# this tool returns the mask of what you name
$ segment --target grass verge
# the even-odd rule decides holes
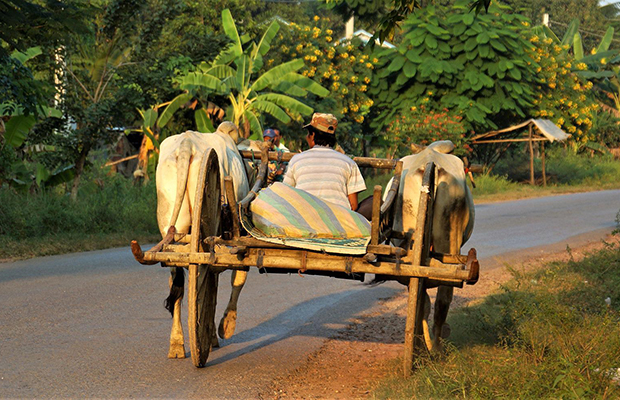
[[[449,318],[453,332],[444,357],[424,357],[418,361],[418,368],[409,380],[400,379],[400,369],[395,366],[393,375],[379,386],[374,394],[376,398],[399,398],[434,399],[454,398],[471,399],[528,398],[620,398],[620,247],[616,243],[579,261],[549,263],[535,272],[525,273],[512,270],[513,278],[497,293],[486,298],[482,304],[457,310]]]
[[[128,246],[131,239],[138,239],[144,243],[160,240],[156,219],[156,201],[155,186],[152,182],[145,186],[137,185],[119,176],[105,177],[88,180],[81,188],[77,200],[73,201],[66,195],[49,191],[38,193],[18,193],[9,188],[0,188],[0,259],[7,260],[108,248],[118,246]]]

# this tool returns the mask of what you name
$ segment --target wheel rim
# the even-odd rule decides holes
[[[206,363],[210,352],[215,329],[214,319],[216,306],[218,275],[207,265],[189,264],[188,311],[188,323],[191,355],[192,361],[196,367],[203,367]],[[221,205],[221,192],[218,160],[217,155],[213,149],[209,149],[205,154],[200,167],[192,220],[192,233],[190,245],[190,252],[202,252],[211,250],[204,245],[203,240],[207,237],[217,235],[219,230]]]

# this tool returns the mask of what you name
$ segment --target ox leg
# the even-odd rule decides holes
[[[433,350],[441,351],[441,338],[447,338],[450,334],[450,326],[446,322],[449,308],[453,298],[453,287],[449,286],[439,286],[437,290],[437,294],[435,302],[433,334],[434,334],[433,345]]]
[[[248,270],[233,270],[231,278],[231,283],[232,287],[230,300],[219,325],[218,332],[219,337],[223,339],[229,339],[234,333],[236,325],[237,313],[237,305],[239,296],[247,278]]]
[[[424,298],[423,312],[422,327],[424,337],[424,341],[429,352],[433,350],[433,345],[428,322],[431,308],[431,304],[429,295],[425,291]]]
[[[173,320],[170,338],[170,344],[168,358],[172,359],[177,358],[185,358],[184,339],[181,321],[181,306],[184,293],[184,273],[183,268],[176,267],[170,268],[171,272],[170,283],[170,294],[165,303],[166,308],[171,312]]]

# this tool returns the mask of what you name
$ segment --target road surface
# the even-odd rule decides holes
[[[0,397],[115,397],[254,398],[270,384],[274,377],[287,374],[298,366],[335,331],[346,326],[347,319],[367,311],[380,300],[403,290],[398,284],[390,283],[370,288],[358,282],[328,278],[291,275],[259,275],[253,268],[240,299],[237,334],[212,353],[206,368],[196,370],[189,360],[170,360],[166,358],[171,319],[162,306],[167,293],[168,271],[157,266],[143,266],[134,261],[128,248],[123,248],[50,257],[0,264]],[[620,204],[620,190],[566,195],[476,206],[476,225],[473,236],[465,248],[477,248],[484,274],[485,259],[498,258],[503,254],[541,246],[564,246],[576,237],[598,238],[613,229]],[[229,296],[229,273],[223,273],[218,300],[218,319]]]

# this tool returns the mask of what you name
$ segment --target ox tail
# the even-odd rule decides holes
[[[186,190],[189,174],[189,169],[193,150],[191,140],[188,138],[184,138],[179,147],[177,155],[177,183],[176,196],[172,215],[169,226],[174,226],[176,223],[179,216]]]
[[[178,300],[182,299],[184,295],[184,283],[185,279],[184,274],[184,268],[180,267],[171,267],[171,280],[170,291],[169,296],[165,299],[164,304],[165,308],[174,316],[174,312],[175,304]]]

